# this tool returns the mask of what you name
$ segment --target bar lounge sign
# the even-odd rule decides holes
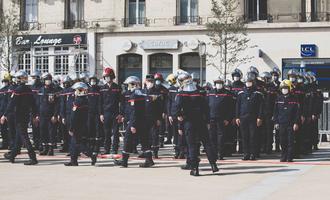
[[[13,39],[13,43],[15,47],[21,47],[42,46],[48,46],[69,45],[77,45],[86,44],[86,34],[82,33],[79,33],[75,34],[54,34],[34,35],[24,35],[14,36]]]

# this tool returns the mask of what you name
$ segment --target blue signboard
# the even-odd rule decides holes
[[[301,47],[301,57],[316,57],[317,53],[317,46],[314,44],[302,44]]]

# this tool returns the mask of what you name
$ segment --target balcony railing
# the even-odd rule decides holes
[[[123,18],[121,21],[122,28],[123,27],[127,27],[137,25],[141,25],[148,26],[150,22],[149,21],[147,18]]]
[[[173,21],[174,23],[174,25],[187,24],[194,24],[201,25],[203,22],[201,17],[199,16],[175,16]]]
[[[19,27],[19,28],[21,31],[34,30],[40,30],[41,28],[41,24],[37,22],[20,22]]]
[[[87,28],[88,23],[84,20],[67,20],[69,21],[64,21],[63,24],[63,28],[65,29],[80,28]]]
[[[313,12],[309,13],[300,13],[300,21],[303,22],[322,22],[322,21],[326,22],[330,21],[330,13],[326,12]]]

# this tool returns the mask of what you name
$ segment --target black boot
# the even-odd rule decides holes
[[[197,166],[192,168],[190,172],[190,175],[193,176],[199,176],[199,171],[198,164]]]
[[[253,153],[250,157],[250,160],[255,161],[257,156],[256,157]]]
[[[96,164],[97,160],[97,153],[93,153],[91,157],[91,165],[94,166]]]
[[[250,160],[250,155],[246,155],[248,154],[244,155],[244,157],[242,159],[243,161]]]
[[[54,147],[51,145],[50,144],[47,154],[49,156],[54,156]]]
[[[71,161],[67,163],[64,163],[65,166],[78,166],[78,162],[76,161]]]
[[[8,152],[4,154],[4,158],[9,160],[11,163],[15,163],[15,157],[13,157],[11,152]]]
[[[129,154],[125,153],[123,153],[122,156],[122,160],[114,160],[114,164],[118,166],[122,166],[123,168],[127,168],[128,166],[128,162]]]
[[[38,161],[34,158],[35,159],[30,159],[30,160],[24,163],[24,165],[34,165],[38,164]]]
[[[212,172],[214,173],[219,171],[219,169],[216,163],[211,163]]]
[[[41,155],[47,155],[48,151],[48,146],[47,145],[43,145],[43,150],[38,154]]]
[[[179,151],[176,150],[175,152],[174,159],[178,159],[180,154]]]
[[[146,154],[146,158],[145,162],[139,165],[139,167],[144,168],[148,168],[154,165],[154,163],[152,159],[152,154],[153,153],[149,152],[147,153]]]
[[[191,170],[191,165],[188,163],[185,164],[187,165],[181,166],[182,171],[183,170]]]

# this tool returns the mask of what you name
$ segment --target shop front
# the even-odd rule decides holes
[[[43,73],[48,72],[54,75],[65,75],[71,73],[79,73],[89,71],[88,65],[89,57],[87,42],[87,37],[86,33],[75,33],[73,34],[55,34],[33,35],[21,35],[13,37],[14,55],[14,70],[26,70],[29,74],[35,70],[39,70]]]

